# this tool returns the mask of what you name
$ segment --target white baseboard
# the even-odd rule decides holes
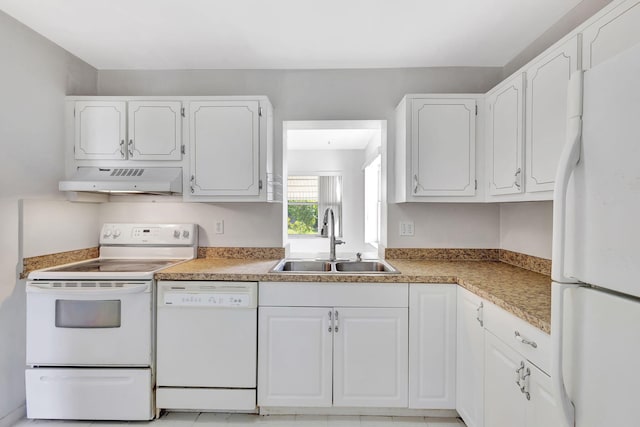
[[[26,406],[27,405],[23,404],[8,414],[4,417],[0,419],[0,427],[10,427],[14,426],[17,422],[26,417]]]
[[[451,418],[459,416],[455,410],[433,410],[419,409],[397,408],[353,408],[331,407],[327,408],[297,407],[260,407],[260,415],[334,415],[343,416],[347,415],[380,416],[413,416],[443,418]]]

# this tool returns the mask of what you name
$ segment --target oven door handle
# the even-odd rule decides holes
[[[91,295],[108,295],[112,296],[116,295],[142,293],[149,290],[149,284],[142,284],[128,287],[110,288],[63,288],[57,287],[55,288],[48,284],[29,283],[26,288],[26,293],[52,294],[65,295],[82,295],[86,296]]]

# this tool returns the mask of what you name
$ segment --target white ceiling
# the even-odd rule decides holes
[[[296,129],[287,131],[287,150],[362,150],[375,138],[379,139],[380,130],[370,129]]]
[[[0,9],[27,25],[98,69],[263,69],[366,68],[452,66],[503,66],[581,0],[0,0]]]

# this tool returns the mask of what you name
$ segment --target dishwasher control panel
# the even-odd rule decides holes
[[[251,296],[247,294],[219,293],[188,293],[170,292],[164,294],[163,305],[182,306],[223,307],[249,307],[252,305]]]

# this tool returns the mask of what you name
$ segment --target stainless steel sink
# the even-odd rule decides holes
[[[306,260],[301,260],[283,259],[269,272],[276,273],[306,273],[345,274],[399,274],[400,272],[384,261],[380,260],[350,261]]]
[[[338,272],[356,272],[379,273],[394,273],[398,272],[392,267],[388,264],[381,261],[351,261],[347,262],[335,262],[335,270]]]
[[[279,266],[278,272],[328,272],[332,271],[332,265],[330,262],[320,261],[291,260],[282,260],[285,262],[281,262],[274,268],[274,272]]]

